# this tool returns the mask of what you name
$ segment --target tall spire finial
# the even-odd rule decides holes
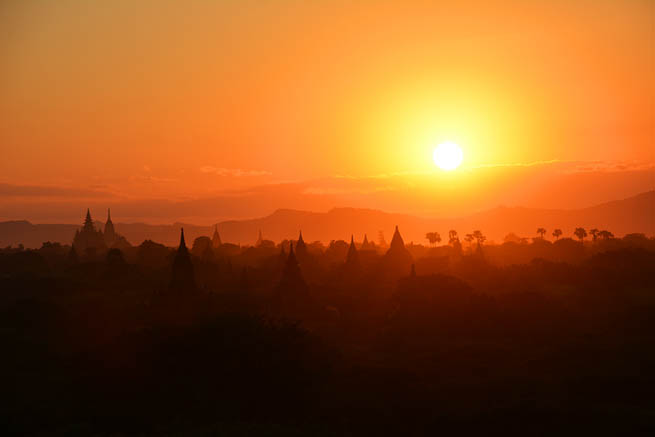
[[[404,242],[401,235],[400,234],[399,230],[398,225],[396,225],[393,237],[390,245],[390,249],[395,249],[404,248]]]
[[[84,228],[93,228],[93,223],[89,208],[87,208],[87,211],[84,224]]]
[[[215,224],[215,228],[214,233],[212,239],[212,246],[215,248],[221,247],[222,243],[218,230],[217,224]]]
[[[184,231],[182,227],[181,229],[180,246],[180,248],[184,248],[186,249],[185,239],[184,235]]]
[[[110,208],[108,208],[108,214],[107,221],[111,221]]]

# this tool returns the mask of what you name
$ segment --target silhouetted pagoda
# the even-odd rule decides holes
[[[293,244],[291,242],[289,252],[280,282],[277,288],[277,297],[283,302],[296,301],[299,299],[305,299],[308,295],[308,287],[303,277],[293,248]]]
[[[354,236],[351,235],[351,240],[350,244],[346,258],[345,265],[347,271],[357,271],[360,267],[360,263],[357,249],[356,248],[354,240]]]
[[[93,258],[97,255],[104,254],[110,248],[117,248],[121,249],[130,246],[129,242],[122,236],[116,232],[110,215],[110,211],[108,209],[108,216],[105,228],[104,233],[100,230],[95,228],[88,208],[85,220],[82,228],[76,231],[73,242],[73,246],[78,254],[84,256]]]
[[[411,266],[413,263],[413,257],[406,248],[397,225],[395,230],[389,249],[383,258],[383,266],[389,273],[396,274],[407,275],[410,271]]]
[[[172,277],[170,285],[170,289],[174,291],[195,291],[196,287],[193,264],[187,247],[185,241],[183,227],[181,230],[180,244],[176,253],[175,256],[172,267]]]
[[[99,254],[107,251],[107,245],[101,231],[96,229],[93,223],[89,209],[87,209],[86,217],[82,228],[76,231],[72,245],[77,254],[81,254],[88,257],[93,257]]]
[[[259,247],[262,246],[263,242],[263,239],[262,232],[263,231],[259,230],[258,238],[255,244],[255,247]]]
[[[307,249],[307,247],[303,239],[302,232],[303,231],[300,231],[299,236],[296,247],[296,251],[297,253],[299,258],[304,258],[308,254]]]
[[[128,241],[121,235],[116,232],[112,221],[110,213],[110,209],[108,209],[108,215],[104,230],[103,236],[105,243],[108,248],[114,248],[123,249],[127,247],[131,247]]]
[[[108,246],[110,246],[114,243],[117,238],[117,234],[116,234],[112,220],[111,221],[110,209],[108,209],[108,215],[104,230],[104,237],[106,242]]]
[[[365,233],[363,241],[360,247],[360,250],[365,251],[374,251],[375,249],[375,245],[371,242],[369,242],[369,241],[366,234]]]
[[[214,233],[212,239],[212,247],[215,248],[219,248],[222,244],[222,242],[219,234],[217,229],[217,225],[215,225],[215,228]]]

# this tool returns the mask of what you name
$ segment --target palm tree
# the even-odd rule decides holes
[[[556,229],[554,231],[553,229],[552,235],[557,241],[562,234],[563,233],[561,229]]]
[[[580,241],[582,243],[584,239],[587,235],[587,233],[585,229],[581,227],[579,227],[575,229],[574,234]]]
[[[537,229],[536,233],[540,235],[540,238],[543,239],[546,232],[547,232],[545,228],[540,227],[540,228]]]
[[[441,242],[441,238],[439,233],[437,232],[428,232],[427,234],[426,232],[425,238],[429,241],[431,245],[434,245],[436,243]]]
[[[596,228],[594,228],[589,231],[589,234],[593,235],[592,236],[592,241],[595,242],[596,242],[598,235],[600,231]]]
[[[473,232],[473,236],[477,241],[478,247],[480,247],[485,240],[486,242],[486,236],[483,235],[480,230],[476,230]]]
[[[448,232],[449,238],[449,244],[453,244],[457,241],[459,241],[458,234],[456,230],[449,230],[449,234]]]
[[[613,233],[607,230],[603,230],[598,233],[598,235],[604,240],[608,240],[614,237]]]
[[[465,240],[469,245],[470,246],[472,242],[475,238],[473,234],[466,234],[465,236]]]

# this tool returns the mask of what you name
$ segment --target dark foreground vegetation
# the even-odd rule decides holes
[[[374,250],[350,253],[346,243],[298,254],[299,270],[290,267],[289,254],[270,244],[251,248],[192,251],[194,283],[171,286],[173,251],[153,242],[87,259],[71,254],[70,247],[49,244],[36,251],[4,249],[0,255],[0,326],[2,387],[0,425],[4,435],[464,435],[469,433],[539,435],[624,435],[655,432],[655,252],[652,239],[614,241],[611,246],[596,247],[569,240],[560,255],[537,241],[528,245],[506,245],[467,251],[452,247],[412,249],[411,265],[402,253],[390,256]]]

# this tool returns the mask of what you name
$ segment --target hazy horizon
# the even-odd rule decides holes
[[[114,208],[118,216],[155,223],[192,219],[197,223],[262,216],[280,208],[324,211],[336,206],[356,206],[428,217],[458,217],[502,205],[563,209],[585,207],[655,189],[653,3],[643,1],[503,2],[501,7],[485,1],[443,2],[382,2],[375,7],[347,2],[313,3],[291,1],[275,2],[85,2],[74,0],[43,2],[29,0],[4,2],[0,9],[0,26],[7,31],[1,43],[0,106],[2,159],[0,165],[0,218],[73,223],[86,208]],[[456,142],[463,155],[460,167],[453,171],[442,171],[432,160],[433,149],[445,141]]]

